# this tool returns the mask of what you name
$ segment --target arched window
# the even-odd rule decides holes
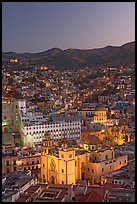
[[[51,177],[51,181],[54,185],[55,181],[53,180],[55,180],[54,176]]]
[[[51,169],[51,171],[55,171],[56,167],[55,165],[55,161],[53,160],[52,160],[50,165]]]
[[[81,177],[82,181],[83,180],[85,179],[85,175],[84,172],[82,172]]]
[[[51,166],[51,170],[54,171],[55,169],[55,165],[53,163]]]

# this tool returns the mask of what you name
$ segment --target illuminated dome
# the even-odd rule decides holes
[[[95,110],[98,111],[106,111],[106,108],[104,104],[99,104],[97,105]]]
[[[97,136],[93,135],[87,135],[83,138],[83,142],[89,145],[98,145],[102,143],[102,142]]]

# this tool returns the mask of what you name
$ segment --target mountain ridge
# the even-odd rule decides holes
[[[113,46],[109,45],[101,48],[85,49],[76,49],[70,48],[63,50],[59,48],[52,48],[48,50],[42,52],[34,53],[25,53],[7,52],[3,52],[2,55],[2,61],[4,62],[8,61],[12,58],[17,58],[20,60],[25,60],[29,61],[30,64],[41,65],[45,65],[51,67],[49,68],[66,69],[75,69],[86,67],[91,67],[89,68],[104,66],[120,66],[134,64],[135,62],[135,41],[133,41],[124,44],[120,46]]]

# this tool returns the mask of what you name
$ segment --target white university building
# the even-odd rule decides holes
[[[51,136],[54,141],[60,141],[65,139],[70,140],[74,139],[78,140],[81,139],[81,122],[79,117],[73,116],[53,116],[52,119],[49,119],[49,116],[44,118],[42,113],[34,112],[29,112],[29,111],[26,107],[26,101],[24,100],[19,100],[18,103],[20,122],[20,132],[25,146],[32,146],[36,144],[40,144],[46,133],[49,132]]]

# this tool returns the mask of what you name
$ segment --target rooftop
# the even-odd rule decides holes
[[[4,183],[3,181],[2,187],[3,195],[3,199],[6,198],[7,198],[19,191],[19,189],[20,189],[26,184],[34,178],[28,174],[31,172],[27,171],[14,171],[16,172],[12,173],[12,175],[10,175],[6,176],[6,179]]]
[[[28,188],[16,201],[16,202],[20,202],[31,201],[32,198],[33,200],[33,202],[61,202],[65,201],[65,202],[69,201],[73,202],[68,194],[71,194],[73,198],[74,197],[76,202],[102,202],[104,199],[106,195],[107,191],[104,187],[88,187],[84,184],[75,185],[55,184],[48,184],[50,185],[42,184],[38,184]]]
[[[95,109],[97,111],[106,111],[106,108],[104,104],[98,104]]]
[[[97,145],[102,143],[102,142],[97,136],[93,135],[84,135],[82,139],[84,141],[82,142],[88,144],[91,145],[89,144],[93,145]]]

